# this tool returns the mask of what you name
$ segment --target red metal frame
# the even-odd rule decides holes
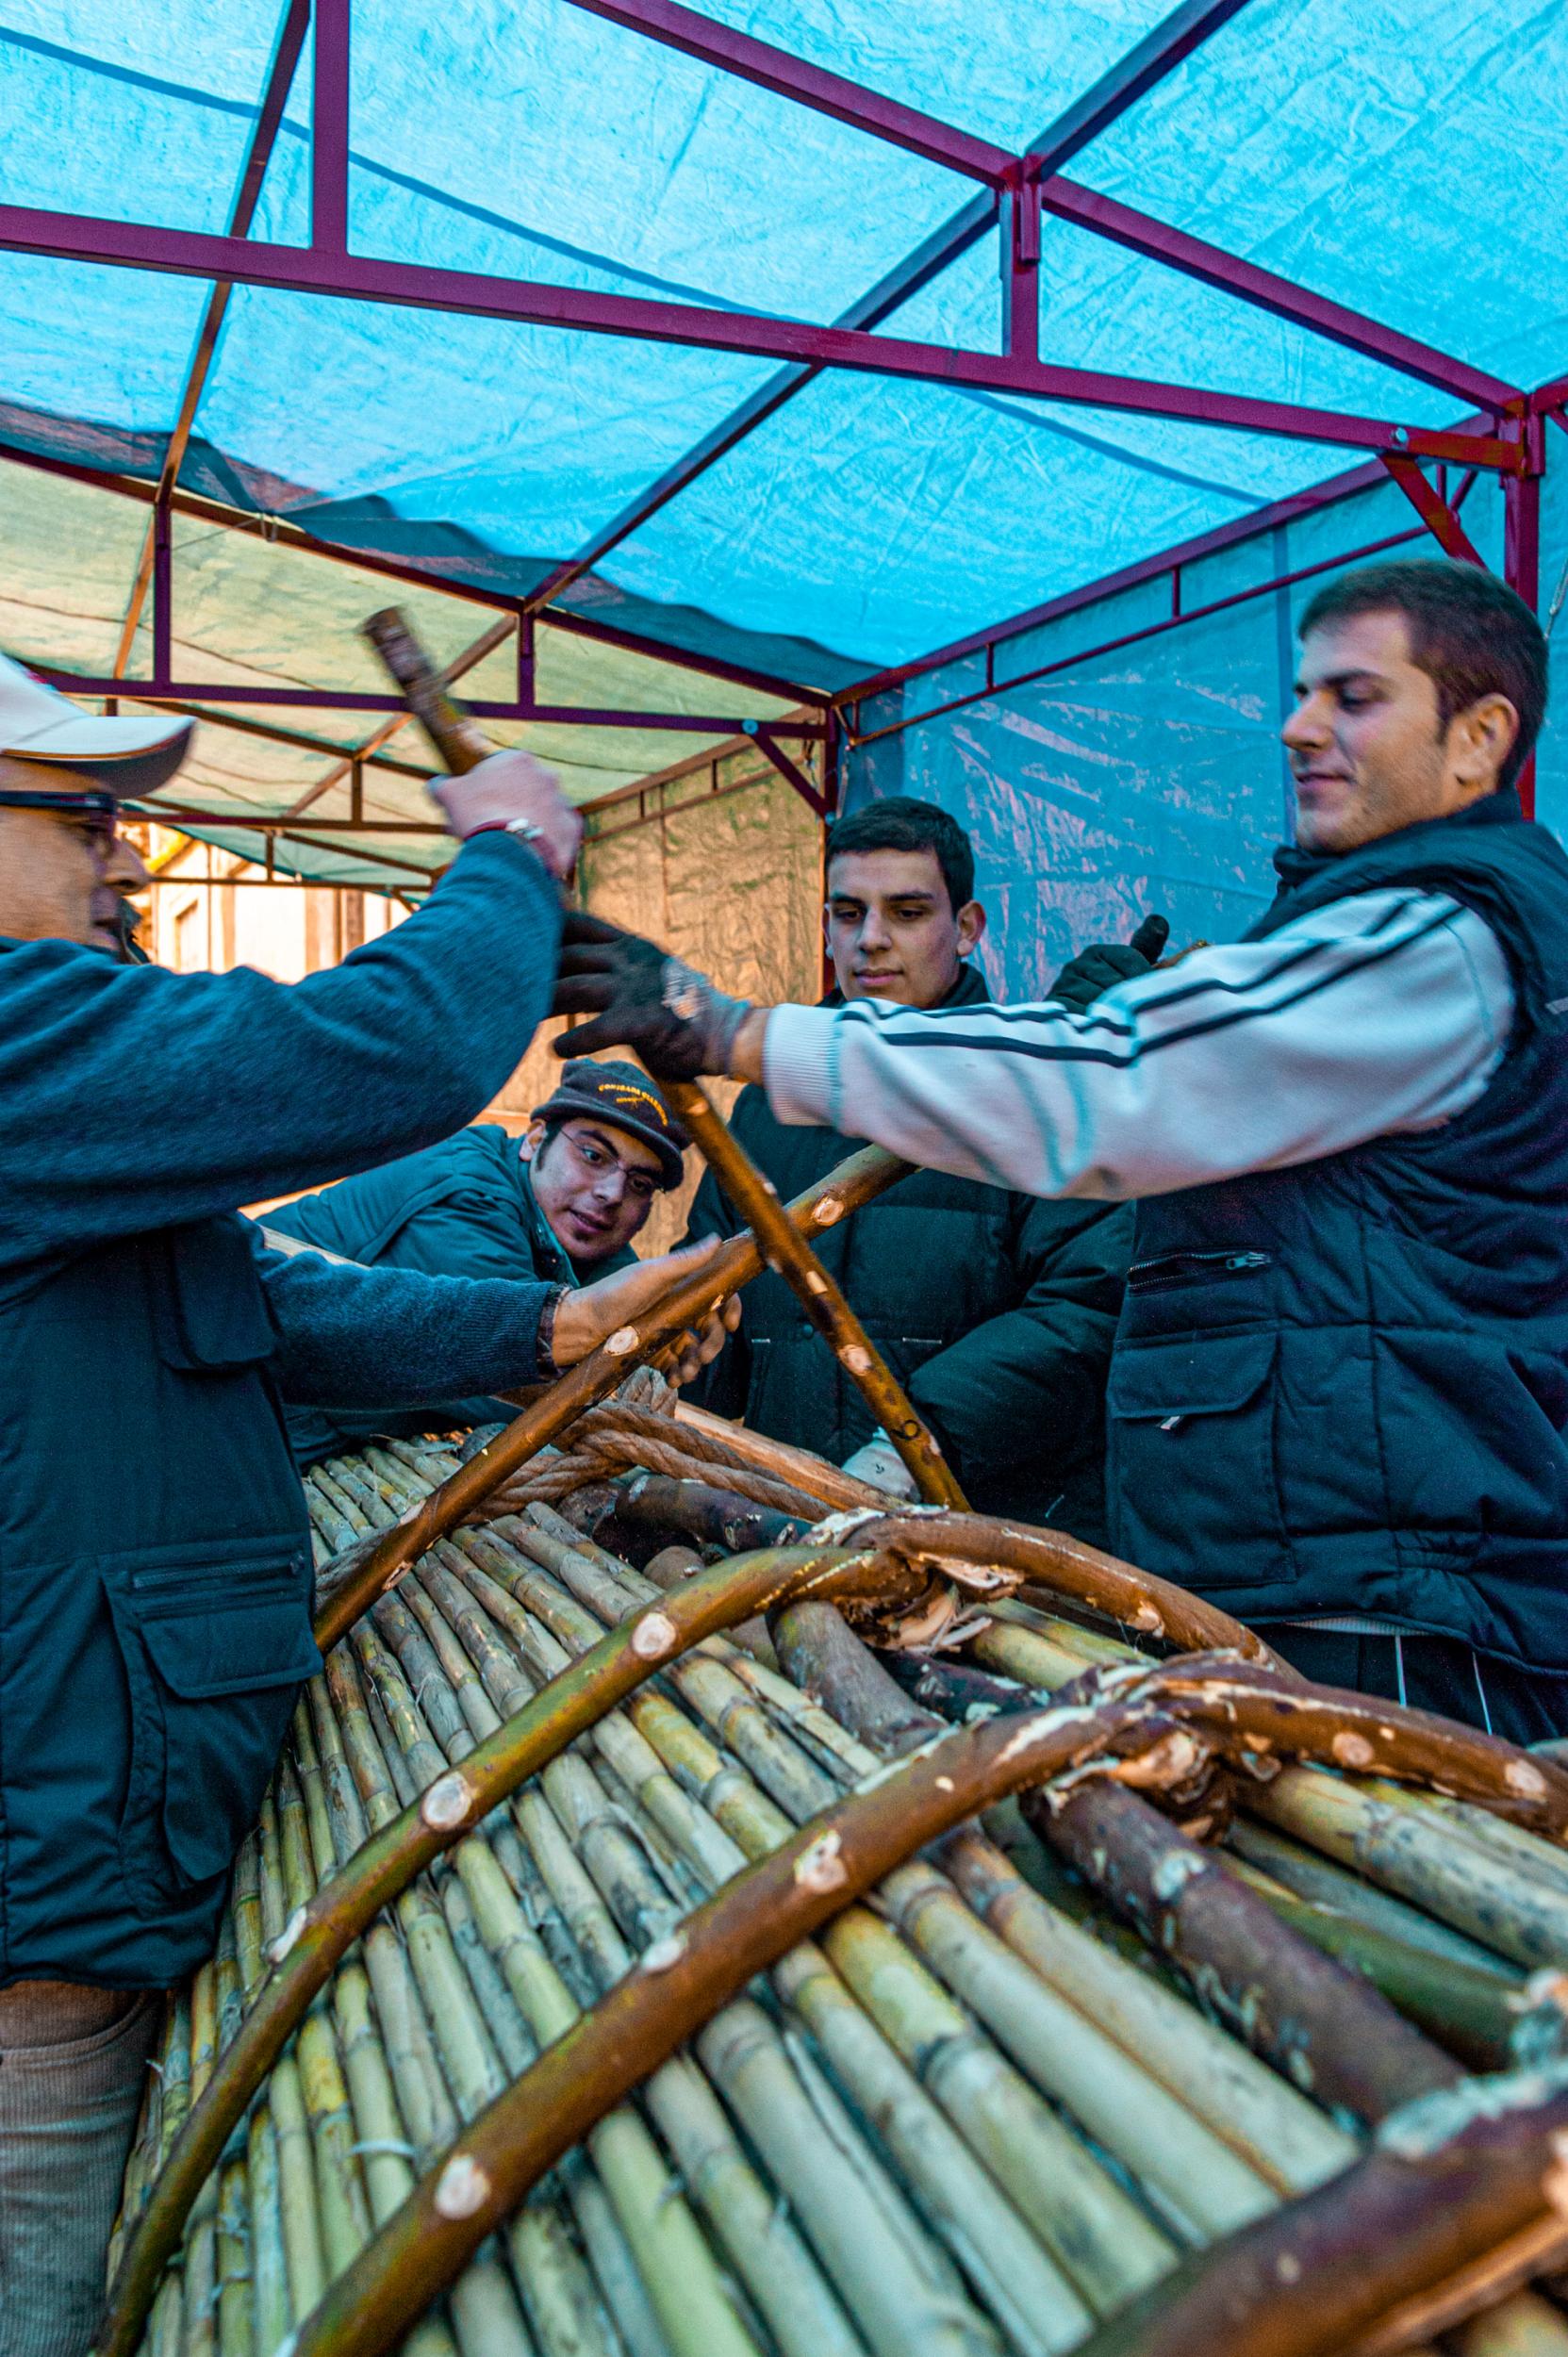
[[[1186,0],[1018,157],[669,0],[575,0],[573,4],[982,183],[984,190],[838,321],[826,325],[410,265],[348,252],[351,0],[315,0],[310,246],[255,245],[246,238],[311,0],[291,0],[227,238],[0,206],[0,247],[216,281],[155,502],[150,537],[155,679],[134,689],[160,699],[395,710],[389,699],[310,689],[187,685],[171,681],[170,523],[177,476],[230,286],[239,283],[485,316],[781,359],[781,372],[525,601],[466,593],[520,619],[518,697],[472,707],[484,716],[720,732],[741,726],[817,807],[823,799],[771,737],[821,735],[814,727],[537,706],[533,698],[531,617],[825,368],[838,368],[1364,449],[1376,455],[1449,553],[1480,561],[1444,492],[1429,485],[1418,462],[1457,461],[1504,477],[1507,521],[1505,575],[1534,602],[1537,587],[1543,417],[1568,397],[1568,379],[1527,396],[1518,388],[1063,178],[1060,168],[1240,9],[1246,0]],[[1478,404],[1482,413],[1442,430],[1051,364],[1038,354],[1040,206],[1064,220]],[[876,335],[869,331],[1000,219],[1004,349],[982,354]],[[855,701],[945,661],[1161,571],[1172,576],[1171,624],[1180,618],[1180,566],[1196,553],[1337,498],[1377,471],[1366,469],[1226,530],[841,693],[832,703]],[[679,662],[663,645],[552,613],[552,621]],[[394,567],[299,536],[321,552],[444,586],[436,569]],[[124,681],[61,683],[110,695]]]
[[[1010,152],[747,34],[701,15],[673,0],[571,0],[579,8],[823,114],[949,170],[999,189],[1008,184],[1018,161]],[[1218,0],[1225,16],[1234,12],[1245,0]]]
[[[346,253],[348,244],[348,180],[352,0],[313,0],[313,91],[311,142],[311,243],[318,251]]]
[[[1485,569],[1485,561],[1471,542],[1459,517],[1457,503],[1451,504],[1438,488],[1434,488],[1414,460],[1385,453],[1381,461],[1388,474],[1409,501],[1446,554]]]
[[[252,705],[290,708],[320,708],[382,714],[402,714],[406,707],[391,693],[212,682],[174,682],[162,675],[142,682],[113,676],[86,676],[35,664],[28,666],[40,678],[79,695],[145,698],[148,701]],[[760,722],[735,717],[523,703],[514,700],[465,699],[466,708],[477,717],[718,735],[767,728],[779,734],[809,741],[821,738],[821,723],[786,720]],[[155,606],[155,620],[168,609],[162,602]]]
[[[311,0],[289,0],[230,217],[229,235],[246,238],[253,223],[299,58],[311,19]],[[157,486],[157,508],[165,513],[176,486],[232,291],[231,282],[219,282],[212,289],[190,361]],[[157,560],[157,518],[149,525],[123,624],[112,670],[123,675],[129,661],[142,608]]]
[[[812,779],[796,764],[779,742],[777,733],[771,725],[754,724],[748,732],[777,771],[807,803],[818,819],[825,820],[832,815],[830,802]]]
[[[1507,474],[1524,470],[1523,444],[1468,427],[1436,429],[1358,414],[1048,363],[1026,354],[990,354],[783,318],[476,273],[16,206],[0,206],[0,249],[339,298],[462,314],[793,361],[817,361],[828,367],[1315,442],[1477,465]]]

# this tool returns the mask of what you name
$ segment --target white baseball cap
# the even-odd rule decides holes
[[[90,716],[8,657],[0,653],[0,755],[75,771],[120,799],[150,794],[174,775],[189,752],[194,723],[182,717],[111,718]]]

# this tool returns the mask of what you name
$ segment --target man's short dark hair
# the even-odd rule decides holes
[[[969,836],[949,813],[933,803],[906,797],[889,797],[873,801],[830,826],[826,839],[826,863],[842,853],[882,850],[929,851],[937,859],[954,913],[974,897],[974,853]]]
[[[1397,612],[1407,620],[1412,661],[1434,681],[1442,730],[1460,713],[1487,694],[1500,694],[1512,704],[1520,719],[1515,741],[1498,774],[1501,786],[1514,783],[1540,733],[1547,701],[1548,651],[1542,626],[1524,600],[1495,575],[1475,565],[1452,561],[1401,560],[1352,569],[1317,591],[1301,617],[1300,635],[1368,613]]]

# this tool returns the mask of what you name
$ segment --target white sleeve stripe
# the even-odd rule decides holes
[[[1114,1032],[1060,1010],[1048,1023],[1032,1009],[1014,1026],[983,1005],[939,1022],[911,1009],[821,1011],[782,1006],[770,1020],[765,1051],[769,1099],[785,1121],[831,1121],[918,1164],[1040,1195],[1122,1199],[1328,1158],[1373,1138],[1432,1130],[1481,1098],[1504,1053],[1515,1011],[1507,956],[1482,917],[1432,891],[1392,907],[1384,894],[1324,910],[1261,942],[1196,951],[1179,994],[1167,973],[1121,983],[1113,996],[1121,1019]],[[913,1044],[975,1052],[894,1056],[889,1049]],[[1207,979],[1225,985],[1226,996],[1197,997],[1190,985]],[[1235,987],[1262,971],[1271,978],[1262,996]],[[1154,1055],[1152,1047],[1180,1045],[1181,1055]]]
[[[1344,950],[1345,941],[1312,943],[1269,976],[1236,984],[1214,979],[1187,993],[1139,1003],[1139,1017],[1211,991],[1246,998],[1248,1002],[1138,1041],[1129,1024],[1115,1026],[1131,1044],[1130,1047],[1090,1047],[1080,1036],[1058,1042],[1032,1041],[949,1029],[917,1030],[901,1024],[896,1033],[883,1033],[881,1044],[889,1048],[950,1047],[1037,1061],[1095,1063],[1129,1070],[1159,1050],[1245,1023],[1256,1023],[1289,1010],[1405,952],[1451,922],[1453,908],[1445,908],[1397,938],[1355,960],[1336,956],[1330,971],[1315,974],[1263,1004],[1255,1003],[1260,989],[1304,964],[1321,961],[1325,954]],[[840,1020],[848,1020],[861,1010],[858,1003],[842,1011]],[[1039,1017],[1041,1009],[1009,1011]],[[973,1018],[980,1010],[963,1010]]]
[[[1135,1012],[1138,1023],[1205,995],[1259,996],[1309,962],[1329,956],[1341,962],[1342,971],[1355,971],[1355,962],[1345,955],[1360,942],[1370,942],[1399,918],[1411,918],[1411,926],[1400,942],[1421,939],[1429,929],[1433,911],[1440,912],[1437,922],[1450,919],[1460,905],[1444,896],[1411,892],[1369,913],[1361,929],[1311,937],[1290,934],[1282,946],[1283,953],[1273,966],[1237,982],[1212,974],[1194,981],[1180,979],[1180,967],[1171,969],[1172,985],[1161,994],[1140,995]],[[1098,1002],[1083,1010],[1048,1000],[1020,1005],[952,1006],[925,1010],[927,1021],[958,1030],[982,1018],[1003,1027],[1049,1023],[1081,1028],[1091,1026],[1131,1038],[1136,1027],[1130,1015],[1114,1006],[1103,1009]],[[840,1020],[880,1025],[908,1015],[908,1008],[874,1000],[851,1002],[837,1011]],[[975,1044],[984,1044],[978,1033],[966,1036]]]

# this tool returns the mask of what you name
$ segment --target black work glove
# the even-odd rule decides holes
[[[703,975],[644,938],[584,912],[567,912],[553,1012],[557,1014],[588,1014],[596,1018],[563,1034],[552,1045],[558,1057],[572,1058],[619,1045],[632,1047],[655,1077],[677,1081],[727,1073],[734,1035],[751,1002],[726,997]]]
[[[1061,970],[1047,995],[1081,1012],[1114,984],[1149,971],[1159,960],[1169,935],[1169,922],[1163,915],[1147,915],[1128,944],[1090,944]]]

